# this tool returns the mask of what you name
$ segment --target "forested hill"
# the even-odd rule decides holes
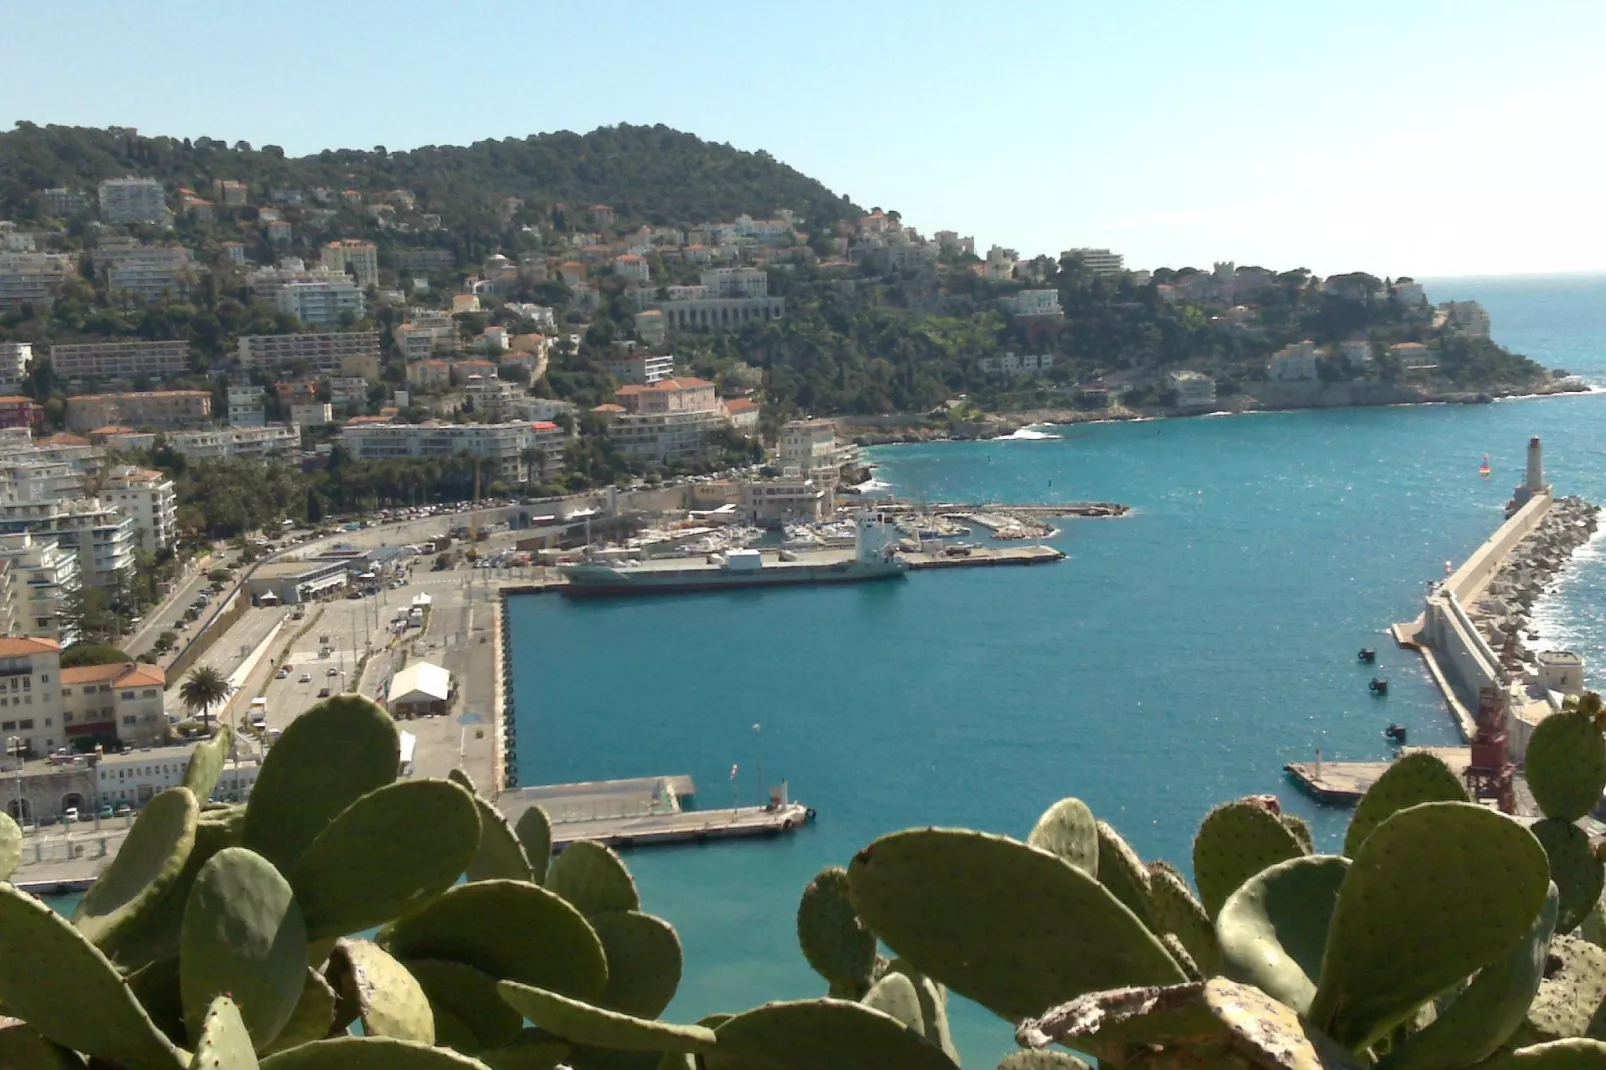
[[[793,209],[815,232],[841,219],[858,217],[862,210],[816,181],[762,152],[746,152],[659,125],[602,127],[583,135],[565,131],[479,142],[469,146],[430,146],[403,152],[339,149],[299,158],[288,158],[279,147],[199,138],[146,137],[126,130],[22,124],[0,135],[0,218],[27,219],[34,213],[33,191],[58,186],[91,190],[100,180],[132,174],[158,178],[169,186],[207,190],[213,178],[249,182],[254,192],[273,188],[386,190],[403,187],[420,198],[420,209],[439,213],[448,228],[495,218],[500,200],[511,195],[544,207],[559,203],[581,209],[600,202],[614,207],[619,217],[664,225],[731,219],[743,211],[761,218],[779,209]]]

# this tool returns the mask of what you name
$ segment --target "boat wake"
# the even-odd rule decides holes
[[[873,477],[863,482],[851,485],[852,489],[861,493],[870,493],[889,489],[894,485],[890,483]]]
[[[992,441],[1035,441],[1062,440],[1062,435],[1036,430],[1030,427],[1023,427],[1005,436],[1000,436]]]

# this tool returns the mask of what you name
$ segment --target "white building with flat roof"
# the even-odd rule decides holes
[[[165,436],[168,447],[191,461],[242,458],[260,459],[298,452],[300,447],[300,435],[294,428],[275,425],[254,428],[248,427],[170,432]]]
[[[379,269],[376,245],[372,242],[358,239],[343,239],[326,244],[322,249],[321,263],[324,267],[337,274],[352,274],[359,287],[377,286],[379,281]]]
[[[189,342],[183,339],[152,341],[114,341],[52,345],[49,351],[54,374],[67,378],[107,378],[132,379],[138,376],[161,379],[181,374],[186,368]]]
[[[1281,382],[1314,381],[1318,379],[1317,353],[1314,341],[1304,340],[1287,345],[1273,354],[1267,366],[1271,381]]]
[[[1216,385],[1214,379],[1199,372],[1187,370],[1169,372],[1167,378],[1169,388],[1175,395],[1177,408],[1185,411],[1212,408],[1216,403]]]
[[[77,270],[76,258],[69,254],[26,252],[0,252],[0,310],[14,310],[28,304],[44,310],[51,309],[66,280],[75,275]]]
[[[324,374],[362,375],[367,378],[378,378],[381,356],[379,332],[370,330],[314,332],[271,335],[241,336],[236,347],[241,367],[271,369],[305,360],[314,370]]]
[[[485,476],[511,483],[550,482],[563,471],[563,453],[568,441],[566,433],[554,423],[523,421],[489,424],[448,424],[432,421],[421,424],[347,424],[341,431],[339,442],[356,460],[466,456],[479,457],[491,462]],[[532,471],[530,461],[539,453],[542,471]]]
[[[227,419],[230,427],[246,427],[259,428],[265,425],[264,391],[259,387],[250,385],[242,386],[232,386],[227,387]]]
[[[98,188],[100,212],[102,219],[108,222],[127,224],[142,223],[162,223],[172,219],[165,202],[165,195],[162,184],[157,179],[131,177],[101,181]]]
[[[1082,248],[1074,248],[1061,253],[1061,259],[1073,257],[1079,258],[1084,267],[1095,274],[1102,275],[1116,274],[1123,270],[1124,256],[1112,252],[1108,249]]]
[[[52,638],[70,644],[77,636],[63,616],[65,604],[78,589],[81,581],[77,555],[61,547],[59,540],[23,531],[12,534],[0,534],[0,558],[8,562],[14,610],[20,630],[28,634]]]
[[[1029,289],[1020,291],[1001,300],[1001,304],[1012,314],[1019,318],[1062,318],[1063,312],[1058,291],[1054,289]]]
[[[126,465],[114,468],[108,473],[100,493],[103,499],[134,522],[136,545],[141,549],[154,552],[172,547],[177,537],[175,484],[161,471]]]
[[[280,311],[295,317],[304,324],[315,326],[337,326],[348,315],[353,319],[361,319],[365,312],[365,300],[363,292],[348,275],[323,279],[289,282],[278,288],[273,298]]]

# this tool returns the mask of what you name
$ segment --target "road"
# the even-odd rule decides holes
[[[182,634],[182,617],[186,609],[198,595],[210,585],[207,574],[215,565],[216,555],[207,554],[198,559],[193,570],[166,599],[147,610],[141,623],[134,632],[121,641],[120,648],[134,655],[147,651],[163,631],[173,631]],[[165,665],[173,657],[172,653],[162,658],[161,663]]]

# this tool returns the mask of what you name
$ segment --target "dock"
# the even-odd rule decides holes
[[[1330,805],[1353,806],[1393,763],[1389,761],[1347,762],[1318,760],[1312,762],[1290,763],[1284,767],[1285,772],[1305,791],[1319,802]],[[1402,747],[1401,754],[1424,752],[1438,756],[1457,777],[1463,777],[1470,762],[1470,747]]]
[[[1063,561],[1067,555],[1056,548],[1045,545],[1006,547],[980,546],[969,547],[967,554],[952,554],[942,551],[905,552],[901,555],[911,571],[931,569],[1012,565],[1031,565]]]

